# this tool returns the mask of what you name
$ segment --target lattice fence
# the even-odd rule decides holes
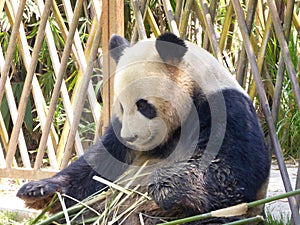
[[[0,2],[0,13],[7,18],[7,24],[1,24],[8,26],[9,39],[8,46],[0,49],[0,66],[1,70],[0,91],[0,102],[7,102],[7,112],[2,111],[0,115],[0,133],[1,137],[0,154],[0,177],[25,178],[36,179],[49,176],[67,165],[75,147],[76,155],[82,155],[84,151],[82,141],[78,131],[78,126],[84,109],[89,108],[90,116],[88,123],[95,123],[94,128],[100,128],[100,119],[101,107],[96,98],[95,88],[91,81],[91,76],[96,74],[93,69],[99,67],[96,63],[101,55],[98,51],[101,34],[100,18],[102,6],[100,0],[94,0],[90,3],[88,35],[83,41],[79,34],[80,20],[84,1],[80,0],[76,1],[76,5],[71,5],[70,0],[65,0],[58,6],[56,1],[49,0],[26,1],[5,0]],[[25,120],[30,117],[30,113],[34,114],[39,120],[32,124],[41,130],[37,138],[37,150],[29,155],[32,149],[28,147],[33,140],[30,133],[25,133],[23,127],[28,125]],[[30,3],[37,12],[38,29],[33,41],[28,38],[28,32],[32,32],[26,23],[25,12]],[[46,97],[42,85],[41,80],[50,70],[53,77],[53,86],[50,92],[51,96]],[[50,55],[52,68],[48,68],[39,60],[44,55]],[[16,77],[19,72],[25,74],[25,81],[20,85],[16,86]],[[60,125],[55,121],[57,110],[62,109],[64,115]],[[58,40],[54,34],[53,29],[50,25],[50,21],[58,29],[63,40]],[[76,82],[72,86],[72,90],[68,89],[67,82],[76,75]],[[24,67],[14,68],[16,57],[21,61]],[[70,60],[75,67],[75,75],[70,73]],[[49,168],[45,170],[41,169],[45,164]],[[50,161],[44,162],[46,157]],[[41,52],[42,46],[45,52]],[[66,15],[64,19],[61,14]],[[58,125],[61,129],[56,129]]]

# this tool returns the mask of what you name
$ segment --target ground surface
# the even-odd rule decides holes
[[[20,220],[34,214],[38,213],[37,211],[28,209],[25,207],[23,201],[16,197],[16,192],[22,183],[22,180],[19,185],[18,182],[14,181],[10,179],[3,179],[0,183],[0,211],[9,211],[18,212],[18,216]],[[284,193],[284,187],[281,178],[279,169],[276,165],[272,165],[270,180],[268,191],[268,197],[273,196]],[[277,201],[273,202],[266,205],[266,212],[272,214],[275,218],[279,218],[283,216],[287,219],[290,215],[290,211],[287,199]],[[296,178],[297,172],[297,167],[291,164],[288,166],[288,170],[293,188],[295,185]]]

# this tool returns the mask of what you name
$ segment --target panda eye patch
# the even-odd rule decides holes
[[[156,117],[156,110],[154,106],[152,104],[148,103],[148,101],[144,99],[141,99],[136,102],[137,110],[143,115],[149,119],[154,119],[152,118]]]

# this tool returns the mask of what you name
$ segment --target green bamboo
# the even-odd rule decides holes
[[[139,37],[139,39],[146,39],[147,37],[144,25],[143,17],[141,11],[139,7],[139,4],[137,0],[132,0],[132,4],[135,18],[136,22],[136,26],[138,31]]]
[[[259,200],[258,200],[248,203],[241,204],[240,204],[236,206],[232,206],[235,207],[236,207],[240,205],[241,208],[245,206],[245,204],[246,204],[247,208],[248,209],[261,205],[274,201],[300,194],[300,189],[298,189],[293,191],[292,191],[275,196]],[[160,225],[173,225],[180,224],[197,221],[205,219],[212,218],[216,211],[217,212],[218,211],[219,212],[227,210],[231,208],[233,208],[231,207],[230,207],[218,210],[216,210],[211,212],[185,218],[163,223],[157,224]],[[238,215],[239,214],[235,215],[238,216]]]
[[[221,54],[214,29],[212,22],[212,19],[209,12],[208,11],[207,5],[202,1],[204,0],[195,0],[196,5],[195,3],[196,8],[200,8],[198,10],[202,12],[203,12],[203,16],[206,29],[206,34],[207,34],[211,44],[213,50],[214,56],[219,60],[217,61],[222,62],[222,58]]]
[[[60,95],[61,87],[64,77],[68,63],[69,57],[71,51],[71,47],[73,42],[73,38],[75,34],[80,15],[83,0],[78,1],[75,8],[75,12],[74,16],[70,25],[69,35],[68,35],[63,53],[61,61],[61,65],[59,69],[59,72],[56,77],[56,81],[54,87],[50,103],[48,114],[48,118],[45,125],[43,130],[42,135],[39,146],[37,155],[34,166],[35,169],[39,169],[42,163],[42,160],[44,155],[46,144],[48,139],[48,135],[50,131],[53,117],[54,117],[55,112],[58,99]]]
[[[10,168],[11,166],[10,161],[11,163],[15,154],[18,142],[18,139],[24,120],[27,104],[29,98],[32,85],[32,81],[35,73],[36,68],[41,47],[42,47],[46,25],[50,12],[52,1],[50,0],[46,0],[44,10],[41,17],[40,24],[38,28],[37,35],[34,46],[31,60],[30,65],[27,71],[26,77],[23,88],[19,104],[18,111],[18,116],[15,124],[12,131],[10,140],[8,148],[8,152],[6,157],[7,167]]]
[[[194,0],[187,0],[185,5],[184,10],[182,14],[182,18],[179,24],[179,34],[181,38],[185,38],[186,34],[186,29],[187,31],[189,17],[191,9],[191,7],[193,4]]]
[[[227,35],[228,35],[229,30],[232,22],[233,14],[233,7],[231,2],[230,2],[227,8],[227,10],[224,23],[223,26],[223,28],[221,32],[219,44],[220,51],[221,53],[224,49],[225,44]]]
[[[251,67],[254,79],[256,84],[260,102],[265,118],[274,150],[280,170],[285,188],[286,191],[292,191],[292,188],[285,163],[283,157],[283,155],[276,131],[276,130],[271,113],[270,108],[266,94],[264,89],[259,70],[254,53],[250,40],[249,36],[249,32],[245,21],[243,12],[239,0],[232,0],[233,5],[235,12],[237,16],[238,23],[240,28],[247,54]],[[297,205],[296,198],[290,196],[289,202],[293,217],[295,222],[299,221],[300,224],[300,218]],[[275,25],[280,23],[277,12],[274,9],[274,1],[268,1],[269,3],[271,14],[274,22],[274,17],[276,21]],[[283,33],[278,32],[281,26],[275,29],[277,34],[283,36]],[[282,46],[286,45],[286,42],[282,41],[285,43],[281,43]],[[285,56],[290,56],[287,51]],[[287,58],[284,59],[288,62]]]
[[[258,65],[260,73],[262,73],[263,65],[263,64],[265,60],[265,54],[267,47],[267,46],[272,29],[272,22],[270,14],[269,13],[265,27],[265,30],[258,56]],[[256,86],[255,82],[252,81],[251,85],[249,85],[249,95],[251,100],[253,100],[256,94]]]
[[[7,47],[8,50],[6,54],[6,59],[4,63],[3,68],[1,68],[0,87],[0,106],[1,104],[4,93],[5,88],[5,84],[8,74],[9,70],[11,66],[11,63],[13,59],[15,50],[17,37],[19,32],[19,28],[22,20],[23,13],[24,7],[25,9],[26,0],[21,0],[23,1],[20,1],[17,13],[15,19],[14,26],[13,24],[11,35],[9,40],[8,49]]]
[[[160,35],[160,31],[158,26],[156,22],[153,14],[149,7],[147,7],[146,12],[146,17],[150,26],[152,30],[152,31],[156,37]]]
[[[171,4],[169,0],[163,0],[163,5],[166,16],[169,26],[171,32],[178,36],[179,36],[179,31],[175,20],[174,17],[172,10]]]
[[[264,218],[263,217],[258,215],[258,216],[253,217],[244,219],[241,220],[228,223],[225,225],[238,225],[247,224],[251,223],[251,224],[255,222],[256,223],[265,221],[264,220]]]
[[[176,2],[176,6],[175,11],[174,18],[177,24],[178,27],[181,19],[183,7],[183,1],[185,0],[177,0]]]
[[[245,75],[247,71],[248,63],[245,47],[243,46],[242,45],[242,49],[239,55],[238,62],[236,73],[237,80],[242,87],[244,87],[245,77]],[[249,33],[248,35],[251,36],[250,32],[251,32],[256,8],[257,4],[257,0],[250,0],[248,3],[247,9],[248,13],[247,12],[246,22]]]

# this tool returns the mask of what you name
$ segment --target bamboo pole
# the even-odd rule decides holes
[[[32,84],[32,92],[35,104],[39,119],[42,125],[45,120],[45,113],[44,109],[46,109],[46,105],[37,79],[34,73]],[[28,72],[30,65],[31,61],[31,57],[30,52],[25,33],[23,24],[21,22],[19,30],[19,38],[17,38],[18,44],[25,67]],[[29,165],[25,167],[30,167],[30,161],[28,156],[26,144],[23,136],[23,132],[21,128],[18,142],[21,154],[27,158],[25,163],[23,157],[22,159],[24,163]],[[8,0],[6,3],[6,10],[9,17],[10,23],[13,24],[14,22],[14,15],[17,11],[17,7],[15,4],[11,4]],[[9,102],[10,112],[12,116],[13,123],[15,124],[17,119],[17,113],[16,115],[17,110],[16,105],[14,102],[14,97],[12,97]],[[51,154],[49,154],[50,161],[55,161]],[[54,129],[51,130],[54,137],[56,133]],[[49,148],[53,148],[52,143],[50,143]],[[9,92],[6,93],[9,95]],[[10,95],[13,96],[13,94]]]
[[[212,19],[209,12],[208,11],[207,6],[208,5],[204,4],[203,0],[195,0],[197,8],[198,6],[201,12],[202,11],[204,15],[203,16],[205,24],[206,30],[206,36],[207,34],[210,41],[213,51],[214,55],[218,60],[221,64],[222,62],[222,58],[219,46],[214,29],[213,22],[212,24]]]
[[[146,17],[147,12],[146,11],[148,7],[149,3],[149,0],[144,0],[138,1],[138,0],[136,1],[137,7],[141,13],[143,20],[144,21]],[[138,38],[138,28],[137,19],[134,24],[134,26],[130,43],[133,44],[137,42]],[[133,1],[131,1],[134,12],[135,11],[134,6],[135,8]],[[134,15],[136,18],[135,14]]]
[[[233,15],[233,9],[232,2],[230,1],[228,6],[226,12],[225,20],[223,25],[220,37],[219,46],[220,52],[223,52],[225,46],[226,38],[230,29],[231,24],[233,20],[232,21]]]
[[[264,35],[262,40],[261,45],[258,56],[258,65],[260,73],[262,73],[263,68],[263,64],[265,60],[265,56],[264,58],[266,52],[267,46],[272,29],[272,21],[270,13],[269,12],[266,24],[265,29]],[[251,100],[253,100],[256,94],[256,85],[253,81],[249,88],[249,90],[248,92]]]
[[[262,109],[264,113],[266,121],[270,134],[269,134],[272,141],[273,146],[280,170],[285,188],[287,192],[292,190],[291,184],[283,157],[281,149],[274,124],[269,105],[266,94],[264,90],[263,85],[252,47],[249,36],[248,37],[249,32],[248,32],[242,9],[238,0],[232,0],[233,5],[237,18],[238,22],[244,41],[244,43],[248,57],[251,67],[254,79],[256,84],[259,97]],[[297,203],[295,197],[290,197],[289,202],[295,224],[298,225],[300,222],[300,217],[298,211]]]
[[[160,35],[160,31],[158,26],[156,22],[153,14],[149,7],[147,7],[147,11],[145,12],[147,12],[146,17],[151,28],[156,38],[157,37]]]
[[[69,58],[74,37],[77,27],[82,7],[83,0],[78,0],[75,7],[74,14],[72,21],[70,25],[69,31],[65,45],[61,60],[61,64],[59,70],[59,71],[56,77],[56,81],[54,87],[52,95],[48,112],[48,118],[44,127],[43,130],[42,136],[40,142],[36,159],[34,166],[35,169],[39,169],[42,163],[42,161],[44,154],[46,144],[48,139],[48,135],[51,127],[52,121],[56,108],[57,101],[59,97],[62,83],[64,78],[64,76]]]
[[[54,72],[55,78],[59,72],[60,65],[60,61],[58,56],[58,52],[56,48],[54,38],[51,31],[49,24],[47,22],[45,33],[50,56]],[[73,111],[70,100],[68,91],[65,82],[62,82],[61,90],[61,94],[64,107],[67,115],[67,119],[66,123],[70,123],[72,121]],[[82,147],[80,138],[78,133],[77,133],[75,141],[75,145],[76,145],[79,152],[83,152],[83,148]],[[53,2],[52,7],[55,16],[59,25],[60,21],[58,20],[63,19],[57,15],[57,6],[55,2]],[[38,0],[37,3],[40,12],[42,12],[44,7],[44,4],[42,0]],[[58,143],[58,139],[57,135],[53,134],[51,131],[50,135],[53,141],[56,145],[56,147]],[[43,130],[47,119],[48,120],[51,120],[52,122],[53,118],[48,116],[47,117],[42,127]],[[62,32],[64,37],[64,30],[67,34],[67,32],[66,28],[62,28]],[[48,149],[49,147],[49,142],[50,142],[49,138],[47,143]],[[48,108],[44,110],[48,113]],[[51,147],[48,151],[53,151]],[[75,55],[76,52],[72,54]],[[53,129],[51,126],[51,130]],[[74,49],[73,47],[72,50]]]
[[[274,28],[279,44],[281,48],[281,51],[288,74],[291,81],[292,87],[294,92],[295,100],[296,100],[299,112],[300,112],[300,89],[299,84],[297,78],[295,69],[292,63],[292,60],[289,51],[287,43],[285,38],[284,33],[275,3],[274,1],[268,0],[268,4],[270,8],[271,15],[273,22]]]
[[[26,0],[23,0],[19,2],[19,5],[13,26],[12,27],[12,31],[10,36],[9,43],[7,48],[6,59],[2,68],[1,67],[0,87],[0,104],[1,104],[4,93],[6,80],[8,75],[9,70],[12,62],[15,50],[16,42],[19,31],[19,29],[23,15],[24,8],[26,3]]]
[[[178,27],[179,27],[179,26],[181,19],[183,7],[183,0],[176,0],[176,6],[174,16],[175,21]]]
[[[185,4],[184,11],[183,9],[181,20],[178,26],[179,28],[179,36],[184,39],[186,38],[186,32],[188,25],[189,18],[190,16],[191,8],[193,4],[194,0],[187,0]],[[175,19],[175,16],[174,17]],[[175,20],[176,22],[176,19]]]
[[[132,0],[132,4],[135,18],[136,22],[136,26],[138,31],[139,37],[141,39],[146,39],[147,37],[144,25],[144,23],[141,11],[139,7],[139,2],[136,0]]]
[[[173,225],[180,224],[197,221],[214,217],[235,216],[243,215],[248,209],[261,205],[274,201],[293,196],[300,194],[300,189],[293,191],[267,198],[259,200],[254,201],[249,203],[241,203],[241,204],[213,211],[199,215],[193,216],[186,218],[176,220],[164,223],[157,224],[160,225]]]
[[[162,0],[163,2],[164,9],[167,19],[169,26],[171,32],[178,36],[179,36],[179,31],[175,20],[174,17],[172,10],[171,4],[169,0]]]
[[[280,56],[278,66],[278,70],[276,76],[275,90],[273,98],[272,113],[275,125],[277,122],[280,105],[280,100],[282,91],[282,87],[284,78],[284,61],[282,53],[280,53]],[[287,6],[285,15],[284,20],[285,31],[284,32],[286,42],[288,42],[290,35],[291,28],[292,22],[292,18],[294,7],[295,0],[290,0],[292,1],[287,1]]]
[[[246,69],[248,66],[248,62],[246,53],[245,48],[243,45],[239,56],[238,61],[236,72],[236,76],[237,80],[242,87],[244,87],[244,83],[246,71]],[[247,13],[246,22],[249,33],[248,35],[251,36],[250,33],[252,29],[252,26],[254,18],[255,12],[257,5],[258,0],[249,0],[247,8]]]
[[[23,122],[28,100],[30,94],[31,86],[33,78],[37,63],[39,53],[43,42],[44,36],[44,32],[49,13],[50,13],[51,5],[52,2],[49,0],[47,0],[45,6],[46,6],[41,17],[41,20],[40,25],[38,29],[38,33],[36,41],[34,47],[32,55],[32,59],[30,63],[30,65],[28,69],[27,74],[23,88],[22,94],[20,100],[18,111],[18,116],[15,124],[12,131],[11,138],[9,143],[7,157],[6,156],[7,167],[9,168],[11,167],[10,162],[12,161],[15,154],[16,149],[18,141],[18,139]]]
[[[96,58],[98,52],[98,48],[101,36],[101,30],[102,29],[98,28],[95,36],[88,60],[87,66],[83,76],[82,84],[80,88],[80,92],[81,94],[76,100],[75,105],[77,106],[77,110],[76,115],[74,112],[74,117],[73,122],[71,125],[70,130],[69,137],[67,141],[65,153],[62,163],[62,167],[65,167],[69,161],[70,156],[77,127],[80,121],[81,113],[83,109],[84,103],[84,101],[90,81],[90,79],[93,69],[94,62]]]

